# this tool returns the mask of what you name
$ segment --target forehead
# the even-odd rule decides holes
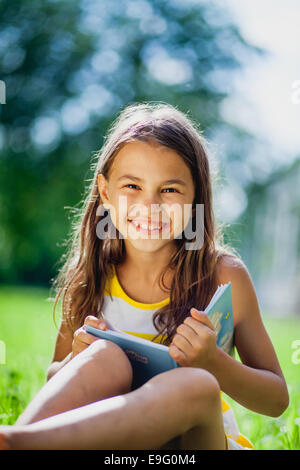
[[[118,178],[124,174],[131,174],[144,179],[166,179],[169,177],[179,176],[187,181],[191,180],[192,176],[189,168],[182,157],[174,150],[167,147],[162,146],[157,143],[151,143],[137,141],[124,144],[115,157],[109,174],[113,178]]]

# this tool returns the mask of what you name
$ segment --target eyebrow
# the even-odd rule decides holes
[[[160,183],[165,184],[179,184],[183,186],[187,186],[187,185],[183,180],[176,178],[171,178],[173,179],[166,180]],[[131,179],[140,182],[144,182],[144,180],[138,177],[128,174],[120,176],[117,181],[121,180],[122,179]]]

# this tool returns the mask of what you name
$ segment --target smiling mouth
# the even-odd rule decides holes
[[[146,222],[140,222],[133,220],[128,220],[131,225],[135,228],[135,230],[141,233],[149,234],[154,233],[159,233],[166,229],[166,228],[170,225],[166,223],[154,224],[150,224]]]

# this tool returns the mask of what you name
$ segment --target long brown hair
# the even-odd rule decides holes
[[[125,143],[140,140],[145,141],[154,140],[161,145],[176,151],[190,168],[195,188],[194,206],[198,204],[204,204],[204,240],[200,249],[185,249],[186,237],[174,239],[177,249],[160,275],[159,284],[165,290],[169,292],[170,302],[154,314],[153,323],[158,333],[164,335],[164,344],[169,345],[177,327],[190,313],[190,308],[194,306],[201,311],[205,308],[216,288],[216,265],[219,257],[225,254],[235,256],[234,251],[223,244],[221,225],[217,225],[213,211],[211,165],[207,142],[203,136],[198,124],[185,114],[169,104],[158,102],[132,103],[123,109],[109,129],[102,147],[96,154],[96,158],[91,167],[94,172],[94,176],[87,190],[81,209],[77,210],[70,236],[68,250],[63,258],[64,262],[52,286],[56,293],[53,311],[54,316],[57,303],[62,294],[62,316],[73,331],[82,325],[87,315],[101,316],[104,299],[104,292],[106,281],[113,274],[112,267],[122,262],[125,252],[124,241],[115,227],[116,237],[111,238],[108,230],[106,239],[101,239],[97,236],[96,227],[105,215],[106,210],[98,211],[102,203],[98,190],[97,177],[101,172],[108,181],[110,168],[117,153]],[[173,280],[169,291],[164,282],[164,275],[171,268],[174,272]]]

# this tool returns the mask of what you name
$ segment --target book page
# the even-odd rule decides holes
[[[204,312],[207,313],[210,309],[216,302],[223,293],[225,289],[229,284],[229,283],[225,284],[220,284],[217,289],[215,293],[210,301],[208,305],[205,309]]]

